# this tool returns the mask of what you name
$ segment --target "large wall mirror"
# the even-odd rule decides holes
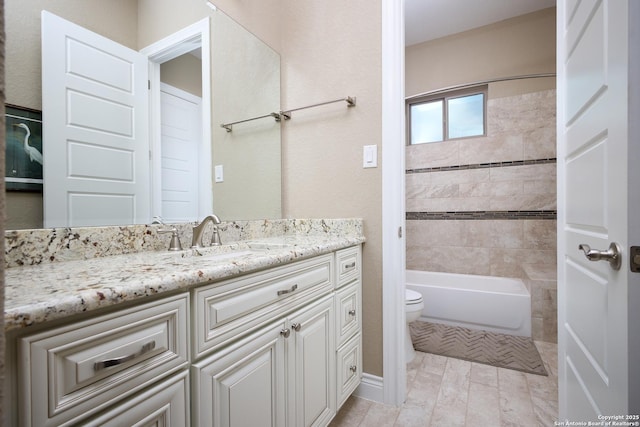
[[[281,218],[281,163],[280,124],[268,118],[234,126],[230,133],[219,125],[280,111],[280,57],[275,51],[219,10],[212,8],[203,0],[5,0],[6,61],[6,101],[13,116],[7,129],[7,149],[32,169],[43,168],[43,184],[9,185],[7,191],[7,229],[17,229],[150,223],[157,214],[167,222],[195,221],[213,212],[224,220]],[[115,74],[121,62],[101,42],[118,44],[143,56],[150,82],[157,78],[159,84],[145,90],[146,113],[139,113],[111,98],[96,111],[92,110],[93,100],[107,97],[90,95],[89,85],[122,91]],[[75,37],[76,27],[98,36],[96,43]],[[129,181],[138,187],[135,197],[121,187]],[[84,185],[65,193],[64,180]],[[20,168],[7,164],[7,177],[20,174]],[[68,57],[55,44],[59,38],[58,46],[75,45]],[[128,141],[142,142],[140,151],[129,150]],[[106,82],[84,73],[92,67]],[[207,37],[178,37],[187,30]],[[65,72],[58,76],[48,77],[56,66]],[[74,77],[80,80],[76,87],[66,86]],[[36,126],[41,111],[44,131]],[[124,141],[104,142],[115,140],[114,135],[124,135]]]

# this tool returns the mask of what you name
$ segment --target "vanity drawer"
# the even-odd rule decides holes
[[[155,302],[115,312],[77,323],[21,338],[18,343],[18,378],[20,423],[29,426],[50,426],[62,424],[96,412],[117,401],[138,391],[147,385],[188,365],[188,338],[189,294],[184,294]]]
[[[337,354],[337,403],[336,407],[338,411],[346,400],[360,384],[362,375],[362,349],[361,334],[357,334],[343,346],[338,349]]]
[[[195,314],[194,319],[195,346],[193,357],[197,358],[207,351],[231,340],[236,339],[278,316],[311,300],[333,291],[333,256],[328,254],[267,271],[225,281],[194,289]]]
[[[349,248],[343,249],[336,252],[336,288],[341,287],[361,277],[361,253],[360,246],[356,246]]]
[[[338,290],[335,295],[336,307],[337,346],[339,347],[358,331],[361,331],[361,324],[362,302],[360,281],[356,281],[349,285]]]
[[[82,424],[88,426],[114,427],[129,426],[151,426],[184,427],[190,425],[189,410],[190,406],[189,393],[189,370],[183,370],[177,374],[140,393],[93,418]]]

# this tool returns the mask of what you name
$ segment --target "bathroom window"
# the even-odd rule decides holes
[[[443,92],[422,97],[413,98],[407,101],[407,131],[408,141],[411,145],[486,135],[486,100],[487,86],[481,86],[462,90]]]

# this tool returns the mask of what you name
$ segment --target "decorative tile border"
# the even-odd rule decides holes
[[[542,210],[540,211],[468,211],[446,212],[406,212],[406,220],[556,220],[557,216],[557,211],[553,210]]]
[[[479,164],[459,165],[435,167],[426,168],[408,169],[406,170],[406,174],[421,173],[425,173],[445,171],[467,170],[472,169],[494,168],[501,167],[521,166],[528,165],[545,164],[556,163],[556,158],[548,158],[546,159],[524,160],[497,162],[483,163]]]

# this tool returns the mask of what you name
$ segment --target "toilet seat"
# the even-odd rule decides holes
[[[405,304],[407,305],[411,305],[420,304],[423,302],[423,298],[421,294],[419,292],[408,289],[405,289]]]

